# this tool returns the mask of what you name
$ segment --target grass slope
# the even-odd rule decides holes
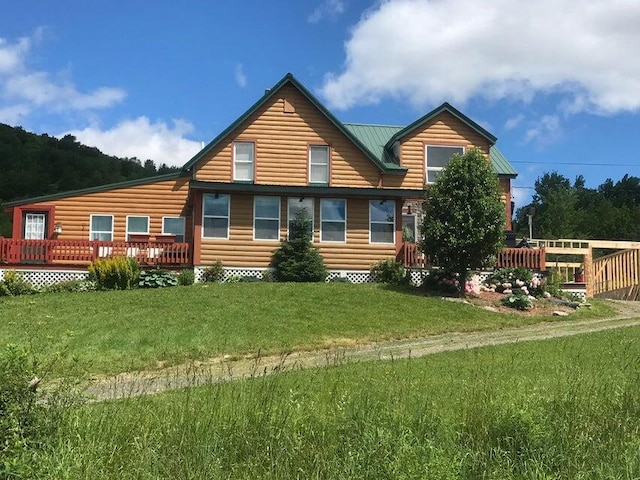
[[[224,355],[236,355],[309,349],[447,332],[492,329],[550,320],[555,318],[525,317],[514,314],[497,314],[474,307],[423,296],[412,290],[406,291],[387,288],[381,285],[240,283],[236,284],[208,284],[169,289],[49,294],[0,299],[1,318],[0,333],[3,343],[28,345],[37,352],[63,353],[54,367],[57,375],[72,368],[95,373],[114,373]],[[592,311],[577,312],[574,317],[610,314],[611,310],[603,304],[596,304]]]

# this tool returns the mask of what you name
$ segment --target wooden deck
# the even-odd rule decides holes
[[[185,243],[159,242],[155,241],[139,242],[118,242],[79,240],[29,240],[0,238],[0,265],[11,266],[37,265],[48,266],[86,266],[98,259],[119,256],[135,258],[141,265],[154,266],[186,266],[191,264],[191,258],[189,244]]]

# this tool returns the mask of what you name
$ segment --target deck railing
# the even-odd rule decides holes
[[[628,290],[630,293],[634,291],[633,297],[639,297],[638,292],[640,284],[640,249],[630,249],[617,252],[597,259],[593,261],[593,270],[594,274],[593,283],[593,294],[597,295],[612,291]]]
[[[534,270],[544,271],[546,269],[545,252],[545,248],[504,248],[499,254],[497,258],[496,268],[513,267],[522,267]],[[426,257],[420,250],[418,244],[408,242],[404,242],[400,251],[399,260],[403,263],[405,267],[414,268],[425,268],[429,263]]]
[[[87,265],[100,258],[120,256],[136,258],[140,264],[158,266],[189,265],[191,261],[188,243],[140,242],[119,242],[79,240],[32,240],[0,238],[0,264],[11,265],[34,264],[78,266]]]

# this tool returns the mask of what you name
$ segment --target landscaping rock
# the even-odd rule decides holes
[[[555,316],[561,316],[566,317],[564,316],[569,316],[569,313],[564,311],[554,311],[553,314]]]

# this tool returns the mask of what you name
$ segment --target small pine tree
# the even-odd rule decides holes
[[[289,225],[289,238],[281,242],[281,246],[273,253],[272,264],[274,268],[274,277],[276,281],[285,282],[324,282],[328,273],[322,257],[317,248],[312,246],[311,221],[305,211],[300,211]]]

